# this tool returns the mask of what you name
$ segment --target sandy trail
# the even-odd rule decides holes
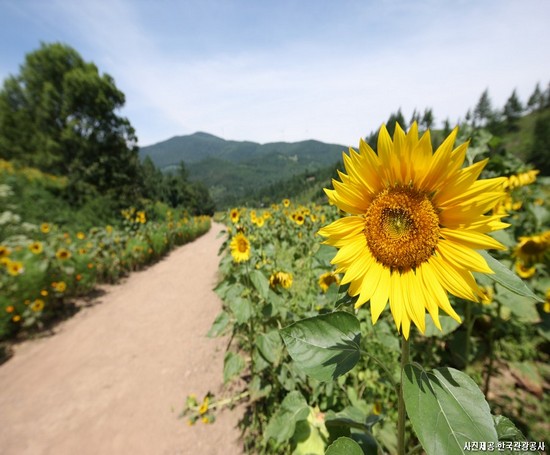
[[[205,336],[222,304],[213,291],[219,260],[216,252],[224,239],[215,237],[223,227],[214,223],[210,232],[193,242],[183,246],[146,270],[133,273],[122,285],[103,287],[106,292],[94,306],[85,309],[57,327],[53,336],[26,342],[17,347],[14,357],[0,367],[0,452],[4,455],[74,455],[161,454],[242,455],[237,424],[240,415],[236,412],[223,411],[212,426],[199,423],[192,427],[177,417],[188,394],[195,393],[200,399],[208,391],[217,392],[221,390],[225,339],[210,340]]]

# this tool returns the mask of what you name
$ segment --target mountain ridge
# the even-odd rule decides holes
[[[225,140],[209,133],[199,131],[190,135],[176,136],[152,145],[140,148],[139,154],[142,159],[149,157],[158,168],[165,172],[177,169],[181,162],[185,164],[191,180],[201,181],[208,187],[217,206],[221,208],[238,202],[240,197],[266,186],[276,184],[304,172],[314,171],[332,165],[341,159],[342,152],[348,148],[337,144],[329,144],[313,139],[296,142],[273,142],[262,144],[250,141]]]

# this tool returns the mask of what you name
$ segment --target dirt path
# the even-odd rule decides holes
[[[16,349],[15,356],[0,367],[0,452],[4,455],[116,455],[120,454],[171,455],[181,454],[234,455],[241,454],[236,425],[240,415],[227,411],[221,413],[213,425],[198,423],[192,427],[177,417],[187,394],[194,393],[200,398],[209,390],[219,393],[222,383],[224,340],[210,340],[205,336],[222,304],[213,292],[219,259],[217,252],[223,239],[215,239],[222,226],[214,224],[210,232],[197,240],[174,251],[167,257],[147,270],[134,273],[121,285],[106,287],[97,305],[85,309],[56,328],[53,336],[24,343]]]

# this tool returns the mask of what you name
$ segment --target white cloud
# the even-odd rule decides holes
[[[52,20],[63,20],[71,36],[78,35],[91,54],[84,57],[95,62],[101,70],[110,73],[128,99],[124,114],[130,118],[143,145],[200,129],[226,138],[264,142],[283,140],[291,141],[310,138],[353,145],[400,107],[408,118],[414,108],[432,107],[438,121],[448,117],[454,122],[476,103],[482,91],[488,87],[495,106],[502,106],[515,86],[523,100],[529,95],[538,79],[545,85],[550,75],[550,61],[546,57],[546,43],[550,42],[550,32],[546,25],[550,5],[541,0],[473,2],[414,2],[392,1],[373,3],[351,2],[343,5],[349,9],[349,23],[322,23],[301,32],[293,43],[286,41],[278,44],[276,35],[271,46],[224,46],[224,35],[212,38],[216,52],[201,54],[186,44],[192,38],[168,23],[160,39],[158,25],[149,20],[136,2],[117,0],[108,2],[56,2]],[[175,15],[182,14],[175,3],[169,3]],[[166,46],[166,36],[173,36],[172,45]]]

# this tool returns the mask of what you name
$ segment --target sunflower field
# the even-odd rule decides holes
[[[0,176],[5,183],[0,184],[0,299],[0,342],[47,327],[50,322],[66,316],[75,311],[74,298],[86,296],[100,283],[113,283],[130,272],[144,267],[158,260],[174,247],[189,242],[210,229],[210,218],[205,216],[190,217],[181,210],[158,210],[163,216],[156,215],[154,220],[148,219],[147,211],[130,208],[121,212],[119,222],[115,225],[107,225],[84,229],[74,225],[59,225],[48,221],[48,214],[44,213],[44,221],[40,223],[28,222],[18,213],[21,208],[14,201],[13,189],[10,183],[14,178],[28,186],[38,180],[37,192],[44,195],[45,191],[40,185],[63,187],[66,182],[61,178],[49,175],[32,168],[16,169],[8,162],[0,160]]]
[[[234,208],[224,215],[227,238],[221,250],[220,281],[215,290],[224,303],[209,332],[209,337],[228,336],[224,365],[224,395],[188,396],[182,415],[191,424],[214,423],[217,410],[244,402],[246,409],[241,423],[245,450],[250,453],[303,455],[307,454],[504,453],[544,453],[550,442],[548,389],[550,380],[550,242],[549,181],[510,155],[491,156],[488,135],[478,131],[469,144],[466,131],[456,138],[456,130],[433,152],[429,132],[419,137],[415,124],[407,134],[398,127],[392,139],[382,128],[376,152],[364,144],[344,156],[344,168],[327,193],[331,204],[297,203],[289,199],[265,208]]]

